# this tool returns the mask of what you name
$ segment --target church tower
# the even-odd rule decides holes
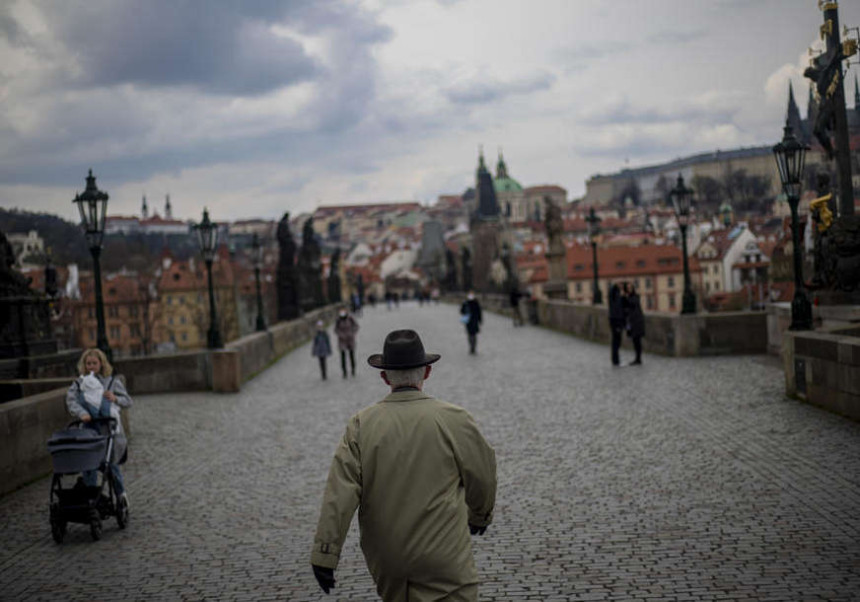
[[[141,212],[143,220],[148,219],[149,214],[147,202],[146,197],[147,196],[143,195],[142,200],[142,205]]]
[[[170,195],[168,194],[166,195],[165,210],[165,219],[169,220],[173,219],[172,212],[172,208],[170,200]]]
[[[479,152],[479,163],[476,172],[477,209],[470,221],[470,230],[472,237],[472,280],[473,288],[478,291],[489,291],[492,287],[491,275],[493,263],[499,255],[501,244],[501,222],[492,177],[484,161],[482,148]]]
[[[804,141],[808,140],[808,136],[800,115],[799,109],[796,103],[791,82],[789,80],[789,95],[786,120],[788,124],[791,126],[794,134],[798,140]]]

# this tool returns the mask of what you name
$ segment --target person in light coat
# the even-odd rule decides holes
[[[370,356],[368,363],[378,370],[392,392],[381,401],[356,413],[349,421],[330,468],[311,554],[313,573],[326,594],[335,586],[334,574],[354,512],[359,509],[360,545],[380,596],[386,601],[477,601],[478,576],[474,562],[470,535],[482,535],[492,520],[496,489],[495,451],[482,436],[473,418],[463,408],[441,401],[423,392],[424,383],[440,355],[426,354],[419,335],[413,330],[396,330],[386,337],[383,353]]]
[[[112,366],[103,352],[95,347],[83,351],[76,367],[80,376],[74,380],[66,394],[66,406],[69,413],[87,425],[95,418],[108,418],[114,416],[117,420],[110,469],[114,474],[118,496],[128,501],[121,472],[118,465],[123,461],[127,448],[127,442],[119,415],[119,408],[129,408],[133,403],[122,381],[114,376]],[[92,373],[102,386],[103,394],[99,406],[94,406],[85,401],[82,388],[83,378]],[[83,475],[85,484],[93,486],[97,483],[97,471],[88,471]]]
[[[352,376],[355,377],[355,359],[356,337],[359,327],[358,323],[353,316],[348,313],[344,306],[340,311],[334,327],[334,331],[338,338],[338,345],[340,353],[343,378],[348,378],[346,355],[349,355]]]

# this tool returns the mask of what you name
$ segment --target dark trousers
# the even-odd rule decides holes
[[[343,374],[345,378],[348,376],[346,358],[347,350],[341,350],[341,362]],[[351,370],[353,377],[355,374],[355,358],[353,349],[349,349],[348,351],[350,362]]]
[[[477,339],[477,334],[469,334],[467,333],[470,351],[471,355],[476,353]]]
[[[637,362],[641,362],[642,344],[642,336],[633,336],[632,339],[635,352],[636,355],[635,360]]]
[[[324,356],[318,357],[319,361],[322,379],[326,380],[327,376],[326,372],[326,368],[327,358]]]
[[[621,344],[623,331],[621,328],[612,327],[611,352],[612,365],[619,365],[620,361],[619,356],[619,349]]]

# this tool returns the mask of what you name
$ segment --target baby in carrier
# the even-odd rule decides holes
[[[120,407],[131,407],[132,401],[122,382],[112,376],[113,370],[104,353],[100,349],[93,348],[85,350],[78,363],[78,371],[80,375],[72,384],[67,392],[66,405],[70,414],[79,419],[89,428],[98,430],[106,423],[96,424],[91,421],[95,418],[116,418],[114,445],[110,466],[115,479],[118,494],[127,500],[122,477],[118,464],[122,460],[127,448],[127,441],[122,429],[120,418]],[[97,486],[98,471],[86,471],[83,476],[84,485]]]

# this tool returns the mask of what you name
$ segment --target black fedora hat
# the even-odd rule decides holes
[[[371,355],[368,359],[368,363],[375,368],[386,370],[405,370],[431,364],[440,359],[440,355],[425,353],[424,346],[416,331],[408,330],[398,330],[390,332],[385,339],[383,353]]]

